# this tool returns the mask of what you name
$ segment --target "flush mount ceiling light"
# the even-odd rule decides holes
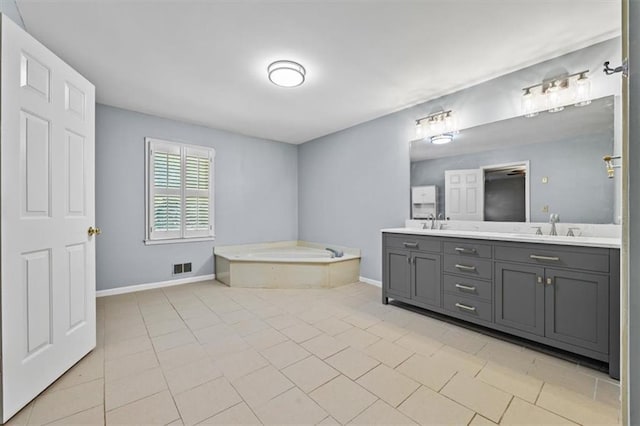
[[[304,67],[297,62],[286,60],[279,60],[272,63],[268,66],[268,76],[270,81],[276,85],[282,87],[296,87],[301,85],[305,81],[306,71]]]
[[[540,112],[546,110],[549,112],[558,112],[564,110],[565,106],[573,104],[575,106],[584,106],[591,103],[591,84],[587,75],[590,70],[584,70],[567,76],[567,74],[550,79],[544,80],[542,83],[523,88],[522,103],[522,112],[525,117],[534,117]]]
[[[433,136],[430,138],[430,142],[435,145],[440,145],[449,143],[453,141],[453,134],[449,133],[444,133],[439,135]]]

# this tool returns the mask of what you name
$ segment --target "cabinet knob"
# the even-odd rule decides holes
[[[537,279],[537,283],[538,283],[542,284],[543,282],[543,278],[542,276],[538,276]]]
[[[550,277],[546,279],[546,284],[548,285],[552,285],[553,283],[553,278]]]

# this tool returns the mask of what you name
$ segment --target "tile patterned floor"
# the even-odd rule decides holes
[[[602,373],[393,306],[380,304],[380,289],[360,282],[332,290],[276,290],[232,289],[213,281],[98,299],[98,347],[13,418],[8,424],[171,424],[445,424],[449,425],[532,424],[619,424],[619,384]]]

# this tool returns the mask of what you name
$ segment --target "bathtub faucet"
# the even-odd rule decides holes
[[[331,253],[331,257],[333,258],[338,257],[338,258],[342,257],[344,253],[342,251],[333,249],[331,248],[324,248]]]

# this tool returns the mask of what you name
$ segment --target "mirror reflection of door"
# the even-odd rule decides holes
[[[523,222],[528,221],[527,208],[527,164],[517,164],[515,165],[503,166],[484,168],[484,221],[511,222]]]

